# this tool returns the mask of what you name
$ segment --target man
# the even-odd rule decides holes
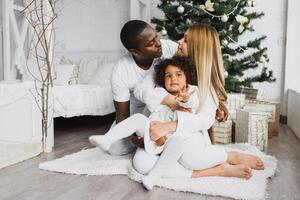
[[[121,58],[113,69],[111,82],[115,109],[116,111],[116,123],[118,123],[135,113],[141,113],[146,114],[147,112],[145,104],[135,98],[133,94],[135,87],[141,83],[146,75],[153,72],[154,65],[162,58],[170,58],[176,53],[178,44],[169,40],[160,40],[158,37],[156,32],[150,25],[143,21],[137,20],[131,20],[124,25],[120,34],[121,42],[128,51],[128,54]],[[136,148],[128,137],[112,144],[108,152],[113,155],[120,155],[127,154]]]

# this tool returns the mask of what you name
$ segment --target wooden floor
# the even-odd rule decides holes
[[[38,164],[43,161],[55,159],[74,152],[80,151],[82,148],[91,147],[87,139],[89,135],[104,133],[112,122],[113,116],[108,117],[88,118],[56,120],[55,135],[55,148],[52,153],[44,154],[21,163],[0,170],[0,199],[3,200],[68,200],[90,200],[94,199],[113,200],[136,200],[161,199],[165,200],[170,199],[200,200],[227,199],[219,197],[205,196],[197,194],[178,192],[166,189],[156,188],[149,192],[144,189],[142,185],[129,179],[125,176],[86,176],[63,174],[43,171],[38,169]],[[280,127],[280,135],[269,140],[269,146],[268,153],[277,157],[279,162],[278,171],[275,176],[269,181],[268,186],[269,199],[288,200],[300,199],[300,142],[286,125]]]

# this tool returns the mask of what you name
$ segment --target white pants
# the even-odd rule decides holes
[[[160,157],[153,155],[149,154],[141,148],[137,149],[136,153],[133,159],[133,166],[138,172],[143,174],[147,174],[152,171],[156,168],[164,168],[163,177],[191,177],[192,173],[191,169],[192,170],[198,170],[207,169],[226,162],[227,158],[227,153],[223,148],[212,145],[210,143],[204,142],[206,141],[205,137],[209,137],[199,133],[198,135],[194,134],[190,137],[184,140],[179,137],[174,137],[169,140],[165,148]]]
[[[129,137],[123,137],[113,143],[110,147],[108,151],[109,154],[114,155],[124,155],[129,153],[135,150],[136,148],[136,146],[134,145]],[[130,104],[130,115],[135,114],[135,113],[143,116],[146,118],[148,118],[144,116],[149,116],[150,112],[149,111],[146,107],[136,106],[135,106],[132,104]],[[110,129],[112,129],[115,125],[116,127],[116,122],[114,121]],[[141,113],[143,114],[138,114]],[[132,134],[128,135],[129,136]]]
[[[150,138],[149,131],[149,126],[150,122],[149,118],[141,114],[137,113],[124,120],[117,124],[115,124],[111,128],[105,135],[106,139],[112,141],[112,144],[108,151],[110,154],[115,155],[120,155],[125,154],[129,152],[131,147],[134,147],[130,140],[129,136],[130,136],[135,133],[140,137],[143,137],[144,139],[145,150],[149,153],[152,154],[158,154],[162,152],[163,148],[163,146],[157,146],[155,142]]]

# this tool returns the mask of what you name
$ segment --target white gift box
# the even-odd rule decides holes
[[[236,109],[229,109],[228,112],[228,120],[231,120],[235,122],[236,120]]]
[[[215,136],[215,141],[216,143],[220,143],[225,144],[232,143],[232,137],[231,136],[225,137],[221,137]]]
[[[213,126],[214,130],[215,140],[217,143],[221,143],[225,144],[233,142],[232,141],[232,121],[230,120],[228,120],[224,122],[220,122],[216,121]]]
[[[225,134],[230,133],[231,135],[232,127],[232,121],[230,120],[228,120],[224,122],[220,122],[216,121],[213,126],[215,133],[222,133],[220,134],[225,133],[223,134],[227,133]]]
[[[242,108],[245,104],[245,94],[237,93],[230,93],[229,95],[228,93],[227,100],[227,107],[230,111],[230,109],[234,110]]]
[[[249,143],[259,148],[260,150],[265,151],[267,150],[268,138],[268,113],[262,112],[255,112],[242,109],[238,109],[237,112],[236,132],[235,133],[235,142],[244,142]]]
[[[276,110],[276,106],[273,104],[247,104],[242,108],[245,110],[251,111],[254,112],[264,112],[268,113],[268,122],[275,122]]]

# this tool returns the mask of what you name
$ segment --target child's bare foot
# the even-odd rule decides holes
[[[226,163],[219,166],[220,172],[220,176],[229,177],[235,177],[244,178],[248,180],[249,179],[252,177],[252,172],[251,168],[245,165],[241,164],[235,165],[233,165]]]
[[[228,162],[231,164],[243,164],[248,166],[252,168],[253,169],[259,170],[263,170],[264,168],[264,164],[262,160],[257,156],[236,152],[229,152],[228,155]]]

